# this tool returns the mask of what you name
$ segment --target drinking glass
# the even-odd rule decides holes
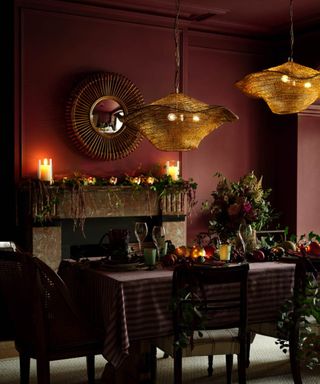
[[[243,248],[244,256],[245,258],[247,247],[247,243],[252,239],[253,233],[252,227],[251,225],[244,222],[242,222],[239,226],[238,236],[241,242]]]
[[[154,226],[152,230],[152,238],[155,245],[157,249],[157,259],[160,260],[161,254],[161,249],[162,251],[165,247],[165,230],[163,226]]]
[[[137,238],[139,246],[139,254],[142,255],[142,245],[147,235],[148,231],[148,227],[146,222],[136,222],[135,225],[135,230],[134,230],[136,238]]]

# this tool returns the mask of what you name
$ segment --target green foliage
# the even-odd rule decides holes
[[[53,225],[55,217],[56,206],[59,201],[59,188],[51,188],[50,184],[38,179],[34,179],[29,178],[21,180],[20,188],[21,186],[20,192],[27,192],[28,197],[29,201],[28,204],[30,208],[30,212],[28,212],[33,219],[33,224],[36,226],[44,226]]]
[[[297,243],[302,241],[302,240],[311,242],[309,241],[315,240],[319,242],[320,242],[320,235],[312,231],[311,231],[307,234],[303,234],[298,238],[299,237],[295,234],[291,234],[289,239],[294,242]],[[286,228],[287,232],[288,234],[288,228]]]
[[[294,322],[294,307],[298,308],[299,339],[298,346],[298,357],[303,364],[310,369],[320,365],[320,336],[313,332],[311,324],[312,322],[316,322],[317,326],[320,326],[320,299],[319,284],[316,278],[311,273],[307,277],[305,292],[300,292],[292,298],[286,301],[282,307],[277,325],[279,337],[276,343],[279,345],[281,350],[285,353],[287,353],[289,349],[289,335],[295,325]]]
[[[53,216],[52,212],[53,212],[55,207],[58,202],[58,197],[56,196],[49,196],[48,194],[48,196],[43,203],[38,206],[38,210],[34,216],[34,224],[37,225],[44,226],[48,226],[53,220]]]
[[[179,336],[174,346],[176,348],[184,348],[193,343],[193,336],[195,329],[201,337],[202,335],[201,330],[205,329],[205,317],[202,311],[202,301],[200,297],[189,289],[185,288],[179,290],[176,296],[172,298],[169,308],[173,313],[177,313],[179,310]]]

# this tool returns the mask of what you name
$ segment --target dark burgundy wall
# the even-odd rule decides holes
[[[320,221],[319,217],[320,207],[320,189],[319,174],[320,154],[319,150],[320,146],[320,120],[318,116],[308,115],[299,116],[298,141],[298,161],[297,184],[297,233],[302,234],[312,231],[320,234]]]
[[[22,176],[36,176],[37,158],[52,157],[55,175],[71,174],[75,171],[96,175],[121,174],[126,171],[133,171],[140,167],[147,169],[154,163],[164,163],[167,159],[176,158],[176,154],[160,152],[145,140],[131,155],[121,160],[111,162],[95,161],[83,155],[73,147],[67,135],[64,115],[66,103],[72,88],[84,74],[97,71],[116,72],[124,75],[139,87],[147,101],[160,97],[172,90],[174,69],[172,31],[150,26],[149,27],[127,23],[117,23],[92,17],[73,16],[59,13],[33,10],[23,10],[22,31],[22,117]]]
[[[203,140],[197,151],[187,152],[183,158],[187,177],[193,177],[198,184],[197,198],[198,203],[193,216],[189,219],[188,238],[193,239],[200,230],[206,230],[208,225],[208,217],[201,209],[202,203],[211,198],[210,194],[215,188],[217,179],[212,176],[217,172],[221,172],[230,179],[235,180],[253,169],[257,175],[263,174],[262,153],[263,147],[261,140],[267,125],[267,108],[259,101],[250,99],[241,93],[238,89],[234,87],[234,83],[250,72],[257,70],[267,60],[265,56],[258,54],[257,48],[244,41],[233,38],[232,40],[221,37],[209,40],[205,36],[200,40],[197,34],[189,36],[189,64],[188,91],[195,97],[214,105],[224,105],[238,115],[239,120],[221,126]]]
[[[166,95],[173,90],[175,65],[172,27],[151,22],[135,23],[130,14],[125,22],[122,17],[115,21],[113,11],[81,6],[74,4],[65,5],[65,9],[53,1],[44,6],[40,1],[26,0],[21,8],[21,20],[17,20],[17,32],[22,28],[16,57],[21,56],[21,62],[17,61],[17,67],[21,73],[21,84],[16,84],[16,89],[21,97],[21,108],[16,101],[17,124],[21,135],[21,175],[35,177],[39,158],[52,157],[55,176],[71,174],[75,171],[95,175],[120,175],[125,172],[134,173],[138,168],[149,169],[156,164],[164,164],[167,159],[181,159],[184,178],[192,177],[198,183],[197,206],[188,222],[188,242],[192,241],[196,233],[207,228],[207,219],[201,211],[201,203],[209,198],[216,184],[213,174],[218,171],[235,180],[252,169],[259,175],[264,175],[264,186],[274,188],[274,194],[283,194],[280,175],[274,175],[274,168],[279,166],[275,157],[272,132],[269,128],[271,114],[263,102],[248,98],[233,86],[234,82],[251,72],[268,67],[270,60],[268,46],[253,40],[184,30],[184,45],[183,66],[184,92],[207,103],[225,105],[240,117],[238,121],[223,125],[204,139],[197,150],[181,153],[170,153],[159,151],[145,139],[133,153],[121,160],[108,162],[93,160],[81,154],[73,146],[67,135],[64,113],[67,100],[72,89],[83,75],[98,71],[115,72],[127,76],[141,91],[147,103]]]

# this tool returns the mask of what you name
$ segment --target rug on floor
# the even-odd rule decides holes
[[[257,335],[251,349],[250,366],[247,371],[247,383],[252,384],[292,384],[292,377],[290,371],[289,356],[283,353],[275,343],[275,339]],[[225,374],[225,361],[224,356],[214,356],[214,370],[213,377],[209,378],[207,375],[207,366],[208,362],[206,357],[188,358],[183,358],[183,383],[188,384],[194,383],[201,384],[225,384],[226,379]],[[85,358],[72,359],[56,361],[50,363],[51,375],[51,384],[86,384],[86,365]],[[19,384],[19,360],[16,358],[0,359],[0,384]],[[157,379],[156,384],[168,384],[173,382],[173,362],[171,358],[163,358],[163,352],[158,349],[157,360]],[[306,369],[303,373],[303,384],[319,384],[320,368],[312,371]],[[103,371],[106,361],[102,356],[96,356],[96,377],[99,378]],[[36,384],[36,372],[35,361],[32,360],[31,365],[30,380],[30,384]],[[236,358],[234,366],[233,383],[237,384],[236,363]]]

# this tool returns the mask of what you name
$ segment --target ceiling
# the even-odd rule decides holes
[[[180,20],[184,22],[188,22],[189,28],[200,29],[205,29],[220,32],[243,35],[251,35],[255,33],[259,36],[268,36],[289,33],[290,23],[290,0],[180,0],[181,7]],[[67,0],[70,2],[81,3],[105,7],[111,7],[118,10],[129,11],[135,13],[140,13],[173,18],[175,15],[176,0]],[[295,32],[301,32],[316,28],[320,29],[320,0],[293,0],[293,23]]]

